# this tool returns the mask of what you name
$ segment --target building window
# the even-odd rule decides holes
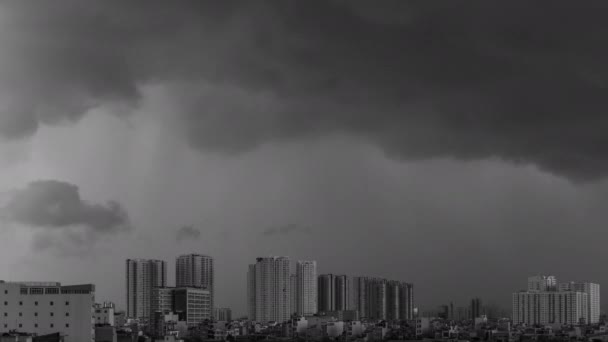
[[[34,302],[35,306],[38,306],[38,302],[36,301]]]
[[[53,306],[54,304],[53,300],[52,302],[51,300],[50,305]]]
[[[69,328],[69,324],[66,323],[65,327],[66,325],[66,328]]]
[[[51,311],[50,316],[54,316],[54,313],[52,312]]]
[[[24,295],[23,294],[27,295],[28,293],[28,288],[22,287],[20,290],[20,294]]]
[[[36,322],[34,325],[35,328],[38,328],[38,324]]]
[[[65,315],[66,317],[70,315],[69,314],[67,311]]]
[[[19,305],[22,306],[23,304],[22,300],[21,302],[20,300]]]
[[[70,304],[69,301],[66,301],[65,304],[67,306]]]
[[[19,312],[19,316],[22,317],[22,312]]]
[[[36,313],[35,311],[34,316],[36,316],[37,318],[38,315],[37,311]]]
[[[54,324],[51,323],[50,326],[52,329],[54,326]]]
[[[22,324],[20,322],[19,327],[20,328],[22,328]]]

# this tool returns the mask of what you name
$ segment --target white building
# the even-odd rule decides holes
[[[267,322],[271,321],[282,322],[289,320],[291,313],[290,278],[290,261],[288,257],[264,257],[256,259],[256,263],[249,266],[248,275],[248,310],[250,319],[259,322]]]
[[[317,313],[317,282],[316,261],[298,261],[296,265],[296,272],[297,282],[296,286],[297,292],[297,311],[298,315],[310,316]]]
[[[587,298],[587,294],[582,292],[566,291],[539,291],[535,292],[523,292],[513,293],[513,324],[540,324],[544,325],[549,324],[565,324],[570,325],[577,324],[588,321]]]
[[[113,303],[109,302],[105,302],[102,304],[96,303],[94,306],[94,323],[97,325],[106,325],[115,326],[115,307]]]
[[[172,312],[179,315],[179,321],[184,321],[189,327],[196,326],[206,320],[212,318],[211,299],[210,291],[202,288],[188,287],[175,288],[171,287],[166,287],[162,288],[156,288],[152,290],[151,305],[152,306],[150,321],[153,321],[152,318],[157,318],[165,314]]]
[[[582,282],[569,282],[565,283],[559,283],[559,291],[572,291],[583,292],[587,294],[587,305],[588,317],[589,321],[586,323],[592,324],[599,323],[600,315],[600,285],[596,283]]]
[[[513,324],[565,324],[570,325],[584,323],[594,323],[599,321],[599,285],[591,283],[562,283],[558,286],[555,276],[534,276],[528,278],[528,290],[514,293],[512,297]]]
[[[211,305],[213,308],[214,302],[214,265],[213,258],[206,255],[196,254],[180,255],[176,260],[176,287],[193,287],[202,288],[210,291],[211,295]]]
[[[94,341],[95,335],[93,316],[95,285],[83,285],[63,286],[56,282],[8,282],[0,281],[0,334],[13,330],[26,333],[34,333],[39,335],[59,333],[65,337],[65,342],[73,342]]]
[[[126,259],[126,292],[127,314],[128,318],[135,318],[145,323],[149,319],[151,312],[151,301],[152,289],[156,287],[162,287],[166,286],[166,279],[167,271],[166,262],[161,260],[137,259]]]

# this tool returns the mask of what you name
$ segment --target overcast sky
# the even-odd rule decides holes
[[[555,274],[559,279],[608,283],[605,270],[608,212],[608,46],[608,2],[515,1],[419,2],[289,1],[275,2],[191,1],[59,1],[46,2],[4,1],[0,9],[0,279],[96,283],[98,301],[111,300],[124,308],[124,259],[140,257],[168,260],[172,285],[175,256],[192,252],[213,255],[216,263],[216,304],[245,313],[246,268],[257,256],[278,255],[317,260],[319,272],[386,277],[415,283],[416,306],[431,307],[451,301],[463,306],[473,296],[510,308],[511,293],[526,286],[526,276],[540,273]]]

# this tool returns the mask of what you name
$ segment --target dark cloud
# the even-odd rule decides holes
[[[193,226],[184,226],[180,228],[179,228],[176,234],[176,240],[179,242],[186,240],[197,240],[199,239],[201,235],[201,231]]]
[[[69,183],[53,180],[42,180],[29,183],[25,188],[15,191],[3,209],[4,216],[13,222],[33,227],[40,228],[58,229],[80,227],[88,228],[93,233],[99,234],[110,233],[124,230],[129,227],[129,219],[126,211],[119,203],[112,201],[102,204],[91,203],[81,198],[77,186]]]
[[[226,152],[242,152],[268,142],[330,134],[348,134],[378,145],[394,158],[417,159],[444,157],[467,160],[497,157],[517,163],[531,163],[574,180],[588,180],[604,177],[608,171],[607,135],[608,121],[603,113],[608,109],[606,47],[608,4],[600,2],[511,2],[498,4],[481,1],[440,3],[388,1],[381,4],[354,1],[304,2],[173,2],[149,1],[144,4],[110,1],[88,4],[66,0],[58,4],[31,4],[19,2],[2,3],[0,81],[0,134],[9,138],[32,134],[38,125],[77,120],[90,108],[109,103],[138,104],[143,86],[157,84],[167,93],[176,126],[194,148]]]
[[[312,228],[305,226],[291,223],[293,224],[288,224],[283,226],[267,228],[262,233],[262,235],[267,236],[282,235],[294,233],[310,233]]]

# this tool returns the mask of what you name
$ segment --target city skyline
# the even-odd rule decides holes
[[[443,2],[385,0],[381,5],[355,0],[253,2],[249,1],[101,1],[57,0],[50,2],[0,1],[0,260],[0,278],[61,281],[66,284],[96,284],[96,297],[110,300],[126,310],[125,259],[165,259],[168,285],[176,281],[175,257],[196,252],[213,257],[213,306],[232,309],[233,317],[247,312],[247,266],[260,256],[287,255],[292,260],[316,260],[317,272],[405,281],[416,285],[416,307],[433,311],[440,305],[469,306],[473,297],[489,307],[511,308],[513,291],[526,290],[525,277],[543,273],[577,282],[608,284],[608,273],[600,272],[607,257],[608,181],[607,59],[608,5],[602,2],[509,2],[489,4],[485,1]],[[381,298],[385,284],[370,288]],[[400,291],[386,283],[391,299]],[[601,308],[608,309],[608,296],[599,299]],[[360,291],[364,278],[352,286]]]

